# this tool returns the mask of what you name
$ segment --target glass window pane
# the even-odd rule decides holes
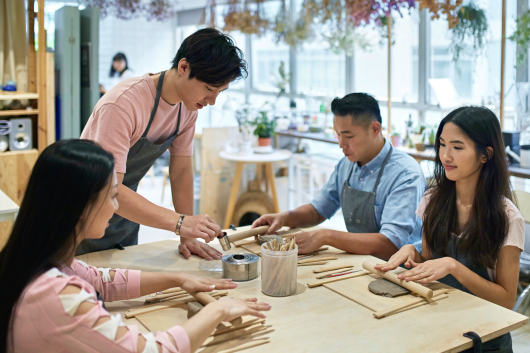
[[[265,91],[280,92],[280,88],[284,86],[286,92],[289,92],[289,82],[281,78],[280,71],[281,66],[285,75],[289,75],[289,46],[281,42],[277,44],[273,35],[268,34],[261,37],[252,36],[252,61],[251,68],[253,76],[253,88]]]
[[[310,43],[305,44],[303,49],[297,52],[296,67],[296,88],[297,93],[309,95],[328,96],[345,96],[346,77],[345,68],[345,54],[336,54],[327,48],[328,44],[322,40],[316,40]]]
[[[403,18],[398,14],[393,14],[393,32],[394,42],[391,53],[392,57],[392,72],[391,93],[393,101],[410,102],[418,102],[418,62],[419,22],[418,10],[414,9],[409,13],[403,12]],[[361,91],[375,95],[379,99],[386,100],[388,95],[388,57],[387,40],[382,38],[381,30],[370,27],[358,29],[359,35],[363,35],[372,44],[370,48],[364,50],[356,46],[354,57],[355,66],[354,70],[354,85],[355,91]]]

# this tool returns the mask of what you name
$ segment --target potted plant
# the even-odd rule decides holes
[[[256,127],[254,131],[254,135],[258,136],[258,145],[263,147],[270,146],[272,137],[275,133],[275,125],[276,125],[274,120],[268,118],[266,111],[260,111],[258,116],[255,121],[255,125]]]
[[[472,2],[467,5],[461,6],[457,13],[457,21],[455,25],[451,30],[452,34],[450,48],[453,54],[453,61],[458,61],[460,55],[466,47],[466,43],[472,40],[473,42],[473,50],[469,52],[475,57],[482,53],[485,49],[487,41],[486,38],[488,27],[487,17],[486,16],[485,11]]]
[[[418,152],[422,152],[425,151],[426,147],[425,142],[425,132],[422,136],[422,138],[421,142],[415,144],[415,147]]]
[[[237,142],[239,146],[239,153],[243,155],[251,154],[253,153],[252,144],[252,129],[254,125],[254,122],[251,117],[255,114],[249,105],[243,105],[240,109],[236,110],[236,118],[238,122],[239,127],[240,137]]]
[[[432,148],[434,147],[435,139],[435,134],[434,129],[431,129],[428,137],[428,141],[429,143],[424,145],[427,148]]]
[[[393,132],[391,135],[391,140],[392,146],[397,147],[399,147],[401,143],[401,135],[397,132]]]

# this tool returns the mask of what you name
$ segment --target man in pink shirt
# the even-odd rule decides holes
[[[198,31],[184,40],[172,63],[172,68],[159,74],[148,74],[121,82],[103,96],[97,104],[82,133],[81,138],[94,140],[114,155],[119,184],[118,191],[119,209],[110,221],[104,237],[100,239],[84,240],[77,249],[78,254],[137,244],[139,224],[174,232],[181,237],[180,252],[187,258],[193,253],[207,259],[220,259],[222,253],[195,238],[200,238],[208,242],[221,235],[221,228],[207,215],[193,216],[193,181],[192,164],[193,140],[198,110],[209,104],[214,105],[218,94],[227,89],[230,83],[247,75],[247,66],[242,53],[230,37],[212,28],[206,28]],[[167,149],[170,153],[170,180],[175,211],[155,205],[136,193],[138,184],[153,164]]]

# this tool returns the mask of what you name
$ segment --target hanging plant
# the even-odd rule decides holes
[[[79,4],[88,7],[96,7],[100,8],[100,18],[104,18],[110,15],[123,20],[129,20],[143,16],[148,20],[164,21],[174,17],[175,13],[172,3],[168,0],[95,0],[79,0]]]
[[[418,0],[420,10],[428,9],[431,14],[431,19],[437,19],[444,15],[448,21],[448,25],[449,29],[453,28],[458,22],[458,9],[462,3],[463,0]]]
[[[275,34],[277,43],[283,42],[292,47],[299,47],[302,43],[311,39],[314,35],[311,26],[311,20],[309,12],[304,9],[304,5],[307,0],[304,0],[299,17],[294,23],[288,19],[287,10],[285,3],[285,0],[282,0],[282,3],[276,17],[273,29]]]
[[[450,49],[453,54],[453,61],[458,61],[460,55],[466,47],[466,42],[472,39],[473,41],[473,56],[475,57],[479,55],[483,52],[487,43],[486,36],[488,28],[488,24],[485,11],[472,2],[467,5],[462,6],[458,11],[457,18],[458,20],[456,24],[451,30],[451,40]]]
[[[516,43],[518,50],[517,49],[516,67],[520,65],[526,61],[527,56],[530,45],[530,10],[528,10],[520,17],[516,21],[516,28],[513,34],[508,38],[512,41]]]
[[[381,27],[383,24],[381,19],[391,15],[392,10],[401,15],[401,10],[406,10],[410,11],[415,5],[414,0],[345,0],[345,6],[348,16],[354,27],[363,26],[374,24]]]
[[[230,0],[228,9],[224,19],[225,25],[223,30],[228,32],[238,30],[245,34],[261,36],[266,33],[270,26],[270,22],[266,18],[262,4],[264,0],[256,0],[254,4],[252,4],[248,1],[244,1],[244,4],[241,4],[240,0]]]
[[[352,25],[348,23],[344,23],[344,28],[337,28],[328,35],[322,34],[322,35],[329,45],[330,46],[330,50],[336,54],[343,53],[349,57],[353,56],[355,46],[367,51],[371,47],[371,43],[365,36],[354,29]]]

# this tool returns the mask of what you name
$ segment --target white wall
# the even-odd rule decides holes
[[[125,21],[110,16],[100,21],[99,74],[100,83],[106,87],[109,83],[109,77],[108,77],[113,56],[119,52],[123,52],[127,58],[129,68],[133,70],[134,76],[140,76],[149,72],[154,73],[171,68],[171,62],[175,55],[178,49],[176,41],[176,20],[172,19],[164,22],[150,21],[141,18]]]

